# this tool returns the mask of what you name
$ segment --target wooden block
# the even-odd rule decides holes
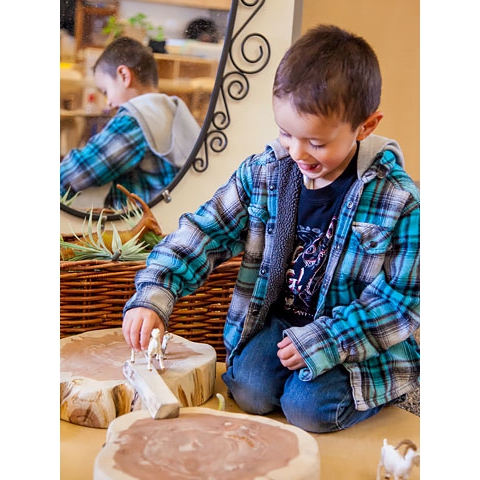
[[[142,399],[144,404],[154,419],[173,418],[179,416],[180,403],[164,381],[159,371],[155,368],[148,370],[148,363],[146,359],[141,359],[133,363],[130,361],[126,361],[123,366],[123,372],[127,380]]]

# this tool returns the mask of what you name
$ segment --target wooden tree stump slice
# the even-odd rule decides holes
[[[276,480],[318,480],[320,476],[320,460],[317,443],[313,436],[301,429],[266,417],[193,407],[181,409],[178,417],[159,420],[153,419],[146,410],[135,411],[115,419],[108,428],[105,445],[96,457],[94,467],[94,480],[140,480],[160,479],[165,480],[182,479],[237,480],[241,479]]]
[[[60,419],[86,427],[106,428],[116,417],[144,407],[140,398],[126,378],[123,372],[124,363],[130,359],[130,350],[125,342],[121,328],[91,331],[61,339],[60,410]],[[173,334],[166,351],[166,357],[163,362],[166,369],[158,372],[165,383],[177,398],[182,407],[196,407],[207,401],[214,392],[216,359],[215,349],[206,344],[192,342]],[[143,354],[136,353],[136,361],[140,364],[148,362]],[[159,368],[158,362],[154,361],[154,367]]]

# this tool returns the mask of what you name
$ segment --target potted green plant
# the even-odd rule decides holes
[[[126,20],[120,19],[114,16],[109,17],[105,26],[102,31],[103,33],[108,34],[107,45],[120,36],[124,36],[132,38],[144,44],[148,42],[147,30],[142,26],[136,22],[135,17]]]
[[[114,16],[110,16],[107,20],[106,26],[102,29],[102,33],[107,34],[108,36],[107,43],[109,43],[113,40],[117,38],[122,34],[123,24]]]
[[[149,45],[153,52],[158,53],[167,53],[166,48],[166,40],[164,35],[164,31],[162,26],[155,27],[157,28],[152,28],[149,34]]]
[[[147,19],[146,15],[142,13],[137,14],[125,20],[119,20],[114,16],[109,17],[106,25],[102,31],[110,36],[106,42],[109,43],[120,36],[128,36],[150,46],[155,53],[167,53],[165,47],[166,42],[165,39],[163,27],[161,26],[154,27]]]

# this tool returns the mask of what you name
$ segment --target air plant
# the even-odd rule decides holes
[[[66,192],[60,199],[60,203],[64,204],[66,206],[70,206],[73,202],[80,194],[82,192],[78,192],[74,194],[71,198],[69,198],[70,192],[70,188],[69,186]]]
[[[131,214],[121,218],[130,225],[130,230],[118,231],[113,223],[111,230],[103,230],[103,210],[100,214],[95,228],[93,222],[93,210],[90,211],[88,221],[84,220],[81,236],[73,233],[74,238],[68,242],[61,237],[60,242],[60,259],[72,261],[77,260],[95,259],[131,261],[145,260],[153,246],[161,240],[164,236],[158,223],[148,206],[141,198],[127,190],[121,184],[116,187],[127,195],[127,207]],[[141,205],[143,212],[137,207],[135,201]]]
[[[81,237],[76,234],[72,234],[78,242],[71,242],[60,239],[60,246],[64,251],[68,252],[68,260],[73,261],[91,259],[129,261],[144,261],[148,255],[149,251],[147,251],[148,246],[144,241],[138,242],[141,232],[139,232],[124,243],[116,227],[112,223],[111,240],[111,248],[107,247],[102,233],[102,213],[100,213],[96,228],[96,232],[94,235],[94,230],[92,212],[90,212],[87,225],[83,224],[83,231]]]
[[[121,216],[122,220],[128,225],[130,229],[133,229],[137,224],[141,222],[144,215],[143,211],[130,199],[132,198],[127,197],[127,203],[126,208],[127,214]],[[147,247],[153,248],[164,236],[163,234],[158,234],[151,230],[144,233],[142,237],[142,241],[146,243]]]

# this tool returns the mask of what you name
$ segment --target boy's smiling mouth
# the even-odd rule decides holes
[[[297,162],[298,167],[302,170],[306,172],[316,172],[320,170],[321,169],[321,165],[317,163],[313,164],[309,164],[300,162]]]

